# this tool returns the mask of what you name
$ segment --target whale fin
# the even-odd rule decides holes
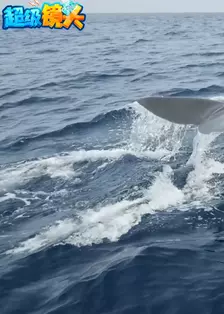
[[[189,98],[177,97],[149,97],[147,98],[142,98],[136,101],[145,108],[154,114],[164,119],[174,123],[188,125],[186,124],[190,124],[198,126],[201,133],[221,132],[220,130],[224,131],[224,123],[220,126],[219,124],[217,127],[217,113],[219,113],[218,118],[220,123],[220,112],[222,112],[224,121],[224,104],[218,101],[213,100],[209,99]]]

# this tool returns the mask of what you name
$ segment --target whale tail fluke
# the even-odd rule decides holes
[[[187,125],[188,124],[198,126],[199,132],[206,134],[213,132],[224,132],[224,103],[217,101],[209,99],[190,98],[176,97],[149,97],[147,98],[142,98],[136,101],[145,108],[154,114],[164,119],[174,123]]]

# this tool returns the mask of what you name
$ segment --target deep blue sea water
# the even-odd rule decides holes
[[[149,113],[136,102],[137,98],[151,95],[201,97],[224,100],[224,14],[165,14],[135,15],[88,15],[84,32],[79,32],[75,28],[68,31],[42,29],[36,30],[9,30],[0,32],[0,254],[0,314],[146,314],[224,314],[224,179],[223,134],[218,134],[199,136],[197,151],[192,142],[198,131],[190,126],[174,125]],[[192,170],[185,166],[191,155],[195,166]]]

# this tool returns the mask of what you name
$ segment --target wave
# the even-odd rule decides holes
[[[91,120],[90,121],[73,123],[68,125],[64,127],[53,131],[47,132],[33,136],[29,136],[25,137],[23,136],[18,138],[13,142],[11,142],[6,145],[2,146],[4,150],[5,149],[9,149],[20,148],[32,142],[44,140],[48,138],[52,139],[58,137],[63,137],[69,134],[78,134],[81,132],[88,132],[93,129],[101,127],[107,124],[112,124],[117,123],[121,125],[122,121],[127,121],[131,119],[131,111],[125,108],[124,109],[114,110],[107,113],[98,115]]]
[[[178,88],[171,89],[171,90],[159,93],[159,95],[163,95],[163,96],[167,95],[172,96],[183,96],[189,97],[187,96],[193,97],[198,96],[196,97],[203,96],[212,96],[216,94],[224,94],[224,87],[222,86],[216,85],[213,85],[197,90],[188,89]]]
[[[101,81],[107,79],[112,79],[125,76],[134,75],[136,71],[135,69],[131,69],[127,68],[128,69],[122,69],[115,73],[102,73],[87,72],[83,74],[81,74],[77,80],[78,82],[86,80],[90,80],[95,82],[96,81]]]
[[[22,162],[16,164],[12,166],[4,166],[0,168],[0,175],[1,179],[0,186],[0,191],[2,191],[14,189],[21,185],[25,184],[31,180],[36,178],[40,178],[44,176],[48,176],[51,178],[55,178],[62,177],[60,178],[70,179],[75,177],[76,173],[73,167],[74,164],[86,161],[95,162],[93,161],[106,160],[111,161],[116,160],[126,155],[133,155],[137,157],[142,158],[157,159],[163,157],[167,152],[166,150],[154,151],[137,152],[132,150],[122,149],[114,149],[110,150],[93,150],[87,151],[83,150],[77,151],[73,151],[69,153],[65,153],[62,155],[57,155],[53,157],[39,159],[37,160]]]
[[[224,72],[219,72],[215,74],[217,75],[215,76],[222,77],[224,76]]]
[[[111,54],[116,54],[114,53],[119,54],[123,52],[119,49],[117,48],[109,48],[106,50],[101,52],[101,55],[104,56],[111,56]]]
[[[56,53],[60,51],[59,49],[44,49],[40,50],[38,50],[37,49],[36,54],[40,55],[38,54],[49,54],[47,53],[51,54]]]
[[[20,91],[21,90],[15,89],[4,93],[0,95],[0,99],[2,99],[9,96],[13,96],[17,95]],[[8,72],[7,75],[10,75]],[[2,106],[1,104],[0,109]]]
[[[179,69],[185,70],[183,69],[198,68],[205,68],[216,67],[220,66],[218,67],[223,67],[224,63],[224,62],[215,62],[211,63],[205,62],[205,63],[189,64],[184,65],[179,67]]]
[[[209,51],[211,52],[200,52],[188,53],[181,56],[186,57],[190,57],[195,56],[208,57],[223,56],[224,54],[224,53],[220,51],[221,52],[217,52],[213,51],[215,52]]]
[[[184,31],[180,31],[174,32],[176,31],[172,31],[165,33],[165,36],[178,36],[181,35],[179,36],[185,35],[189,35]]]
[[[31,96],[15,102],[7,102],[3,103],[0,107],[0,111],[2,111],[6,109],[13,108],[20,106],[34,105],[43,104],[48,104],[55,103],[55,97],[45,97]],[[62,101],[64,102],[66,101],[66,97],[58,97],[57,100],[58,102]],[[71,100],[69,99],[71,98],[67,97],[68,100]]]
[[[137,40],[133,43],[135,44],[147,42],[151,42],[152,40],[141,38]]]
[[[157,76],[158,77],[165,77],[161,75],[163,74],[158,74],[154,72],[150,72],[152,73],[147,73],[134,78],[130,80],[131,83],[139,81],[144,82],[142,81],[146,81],[150,78],[153,78]],[[150,62],[148,63],[151,65],[153,65]]]

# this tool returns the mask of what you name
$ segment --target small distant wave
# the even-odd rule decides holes
[[[9,108],[12,108],[20,106],[32,105],[36,105],[44,103],[47,104],[51,103],[55,103],[55,98],[53,97],[40,97],[30,96],[32,97],[25,98],[16,102],[7,102],[3,103],[0,107],[0,111],[2,111]],[[66,99],[66,97],[59,97],[58,96],[57,101],[63,101],[63,103]],[[15,92],[16,91],[12,92],[15,93]],[[70,99],[69,97],[68,99]]]
[[[12,73],[9,72],[7,73],[2,73],[1,76],[2,77],[15,76],[15,73],[11,72]],[[1,94],[0,97],[1,98],[2,98]]]
[[[74,83],[79,84],[83,82],[87,83],[92,82],[97,83],[95,82],[100,82],[102,81],[115,79],[121,77],[129,76],[131,75],[135,75],[136,71],[136,69],[130,68],[123,68],[121,69],[116,71],[112,70],[111,73],[100,71],[101,72],[91,71],[81,72],[76,75],[77,78],[75,78],[67,79],[61,82],[58,82],[57,87],[61,87],[65,86],[66,88],[73,87]],[[81,85],[77,85],[78,88]]]
[[[135,44],[147,42],[148,42],[152,41],[150,39],[146,39],[142,38],[137,40],[133,43]]]
[[[224,72],[219,72],[215,74],[217,75],[215,76],[222,77],[224,76]]]
[[[129,74],[127,75],[134,74],[132,75],[136,74],[136,69],[134,68],[123,68],[120,72],[120,74]]]
[[[222,86],[216,85],[212,85],[207,87],[199,89],[200,90],[185,89],[179,88],[171,89],[171,90],[159,93],[159,95],[163,95],[163,96],[167,95],[172,96],[184,96],[188,97],[188,96],[192,97],[197,96],[212,96],[218,94],[224,94],[224,87]]]
[[[85,80],[86,79],[95,80],[93,81],[98,80],[98,81],[102,80],[114,78],[126,76],[131,74],[134,75],[136,70],[132,69],[122,69],[116,73],[86,73],[82,75],[79,79]]]
[[[6,56],[10,54],[14,54],[14,52],[10,51],[6,51],[8,52],[0,52],[0,56]]]
[[[140,82],[147,81],[148,79],[159,78],[166,78],[168,75],[161,74],[159,73],[160,74],[153,72],[149,73],[148,73],[144,75],[140,75],[130,80],[133,84],[133,82],[142,81]],[[153,63],[152,61],[151,66]],[[155,61],[154,65],[156,63]]]
[[[199,56],[204,57],[208,57],[223,56],[224,54],[224,52],[193,52],[195,53],[190,53],[184,54],[181,56],[186,57]]]
[[[174,32],[176,31],[172,31],[165,33],[165,36],[180,36],[186,34],[186,32],[184,31],[180,31]]]
[[[197,68],[207,68],[219,66],[222,67],[224,66],[224,62],[215,62],[211,63],[205,62],[207,63],[188,64],[178,67],[181,69]]]
[[[45,49],[41,50],[37,50],[36,53],[39,54],[47,54],[50,53],[48,54],[55,53],[59,52],[59,50],[53,49],[52,49]]]
[[[104,56],[110,56],[112,54],[116,54],[114,53],[119,54],[121,53],[121,50],[117,48],[115,48],[109,49],[109,48],[106,50],[101,52],[101,55]]]
[[[81,72],[76,75],[77,79],[73,77],[69,78],[67,76],[62,79],[61,77],[57,77],[57,80],[52,81],[48,82],[44,82],[34,87],[30,86],[29,91],[33,91],[40,90],[46,91],[46,89],[56,88],[59,89],[65,89],[67,90],[77,88],[81,88],[80,82],[92,82],[103,81],[113,79],[115,79],[119,77],[132,76],[136,74],[137,70],[134,68],[130,68],[126,67],[128,68],[123,68],[119,69],[116,73],[108,73],[91,71]],[[3,98],[5,96],[4,93],[1,97]],[[17,90],[18,93],[21,90]]]
[[[19,89],[13,89],[15,90],[11,90],[4,93],[0,95],[0,99],[4,99],[4,98],[9,96],[13,96],[17,95],[20,91]],[[0,107],[1,109],[3,105],[1,105]],[[7,75],[10,75],[8,72]]]

